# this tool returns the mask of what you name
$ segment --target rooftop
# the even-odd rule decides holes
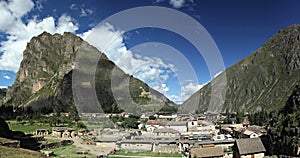
[[[257,153],[266,152],[266,150],[262,143],[261,139],[259,138],[250,138],[246,139],[238,139],[236,140],[236,144],[238,148],[239,153],[242,155],[254,153]]]
[[[157,129],[156,129],[152,132],[157,133],[174,133],[172,134],[180,133],[176,130],[171,128],[159,128]]]
[[[203,158],[208,157],[214,157],[223,156],[224,154],[222,147],[218,146],[217,147],[213,147],[201,148],[192,148],[191,151],[192,155],[197,155],[195,156]]]

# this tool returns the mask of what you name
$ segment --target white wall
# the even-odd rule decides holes
[[[187,123],[188,128],[193,127],[197,127],[198,126],[198,122],[196,121],[188,121],[188,125]]]
[[[151,143],[143,144],[139,144],[141,143],[134,144],[122,143],[121,145],[121,149],[124,150],[152,150],[152,145]]]
[[[172,126],[172,125],[168,128],[171,128],[180,132],[187,132],[187,128],[184,124],[184,126]]]

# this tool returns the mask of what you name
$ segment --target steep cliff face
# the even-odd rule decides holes
[[[282,30],[281,30],[267,41],[259,50],[227,69],[210,83],[194,94],[186,101],[181,106],[182,109],[188,109],[192,111],[197,109],[187,108],[195,104],[199,111],[204,111],[208,110],[213,111],[223,111],[227,110],[232,111],[255,111],[263,109],[268,110],[282,108],[290,95],[295,86],[300,84],[300,25],[294,25]],[[213,82],[217,88],[222,84],[227,84],[225,89],[216,89],[224,92],[224,104],[219,104],[219,102],[214,100],[210,100],[211,96],[215,95],[211,88]],[[228,81],[221,80],[222,75],[226,75]],[[212,102],[211,107],[207,106]]]
[[[70,33],[64,33],[63,35],[57,34],[52,35],[46,32],[45,32],[40,35],[32,38],[23,54],[23,58],[13,86],[8,88],[6,96],[0,105],[11,106],[16,110],[31,106],[34,109],[43,109],[42,112],[48,112],[57,111],[64,112],[72,110],[75,110],[72,86],[72,74],[75,73],[85,75],[86,72],[78,71],[80,64],[77,63],[76,57],[81,54],[82,55],[88,54],[92,52],[101,57],[97,66],[95,76],[86,83],[81,85],[77,85],[82,92],[87,91],[87,87],[92,88],[91,83],[96,89],[96,94],[102,107],[105,112],[114,112],[122,110],[118,105],[118,103],[122,102],[122,104],[130,105],[134,103],[138,104],[147,104],[149,98],[155,98],[160,107],[166,104],[173,106],[174,104],[161,94],[153,90],[141,81],[126,74],[107,58],[106,55],[100,52],[95,48],[80,38]],[[116,71],[119,82],[118,86],[115,86],[115,89],[122,90],[122,82],[129,81],[129,91],[133,100],[129,100],[126,98],[118,102],[113,94],[111,81],[112,77],[112,71]],[[81,112],[100,112],[95,109],[81,107],[84,111]],[[144,89],[152,94],[146,97],[141,95]],[[87,86],[85,84],[91,85]]]
[[[40,35],[31,39],[23,53],[23,59],[20,65],[20,69],[17,73],[15,81],[13,86],[9,87],[5,99],[3,100],[3,104],[8,104],[15,107],[22,106],[29,104],[30,102],[39,98],[43,98],[40,93],[46,85],[52,84],[53,91],[49,92],[49,96],[51,92],[52,93],[56,93],[56,88],[59,84],[59,80],[61,80],[67,72],[68,73],[72,68],[75,55],[79,49],[78,46],[82,45],[83,40],[77,37],[70,33],[65,33],[63,36],[58,34],[52,35],[46,32],[45,32]]]

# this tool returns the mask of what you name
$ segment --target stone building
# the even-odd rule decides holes
[[[36,129],[35,135],[40,136],[47,136],[49,134],[49,130],[47,129]]]

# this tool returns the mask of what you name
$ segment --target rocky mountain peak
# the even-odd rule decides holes
[[[53,35],[47,32],[43,32],[43,33],[31,39],[23,53],[23,59],[20,65],[19,71],[17,72],[15,81],[13,85],[8,89],[6,97],[4,103],[14,98],[18,92],[17,96],[20,97],[16,103],[21,105],[24,99],[37,92],[52,80],[55,78],[61,79],[69,72],[74,68],[74,62],[76,54],[79,48],[83,43],[88,44],[81,39],[81,38],[67,32],[62,35],[58,34]]]
[[[51,110],[43,110],[48,111],[64,112],[74,110],[74,102],[72,84],[72,77],[73,71],[80,75],[85,76],[92,70],[89,66],[84,66],[84,70],[79,70],[79,66],[83,67],[83,65],[74,63],[79,59],[90,64],[92,58],[97,54],[101,55],[97,65],[95,75],[94,73],[95,80],[88,78],[83,82],[76,83],[75,87],[79,87],[80,91],[84,95],[88,94],[92,88],[96,89],[96,94],[99,103],[102,107],[103,111],[99,110],[99,107],[94,107],[94,104],[89,107],[83,107],[82,110],[90,112],[119,112],[118,102],[128,109],[122,110],[132,110],[133,112],[144,109],[147,110],[151,107],[157,108],[161,106],[169,105],[173,106],[175,104],[169,101],[165,96],[149,87],[141,81],[125,73],[102,53],[94,47],[90,45],[79,37],[71,33],[67,32],[53,35],[44,31],[43,33],[31,39],[23,53],[23,59],[18,70],[14,84],[8,88],[5,98],[0,103],[0,105],[13,106],[15,110],[30,106],[36,109],[46,108]],[[117,78],[117,83],[113,87],[117,93],[123,95],[119,97],[117,102],[113,94],[111,79],[113,70]],[[128,87],[131,96],[123,96],[124,92],[128,92]],[[142,108],[136,105],[147,105]],[[156,102],[150,102],[151,98]],[[126,83],[131,85],[125,87]],[[85,103],[79,106],[86,106]],[[150,95],[140,95],[146,93]]]

